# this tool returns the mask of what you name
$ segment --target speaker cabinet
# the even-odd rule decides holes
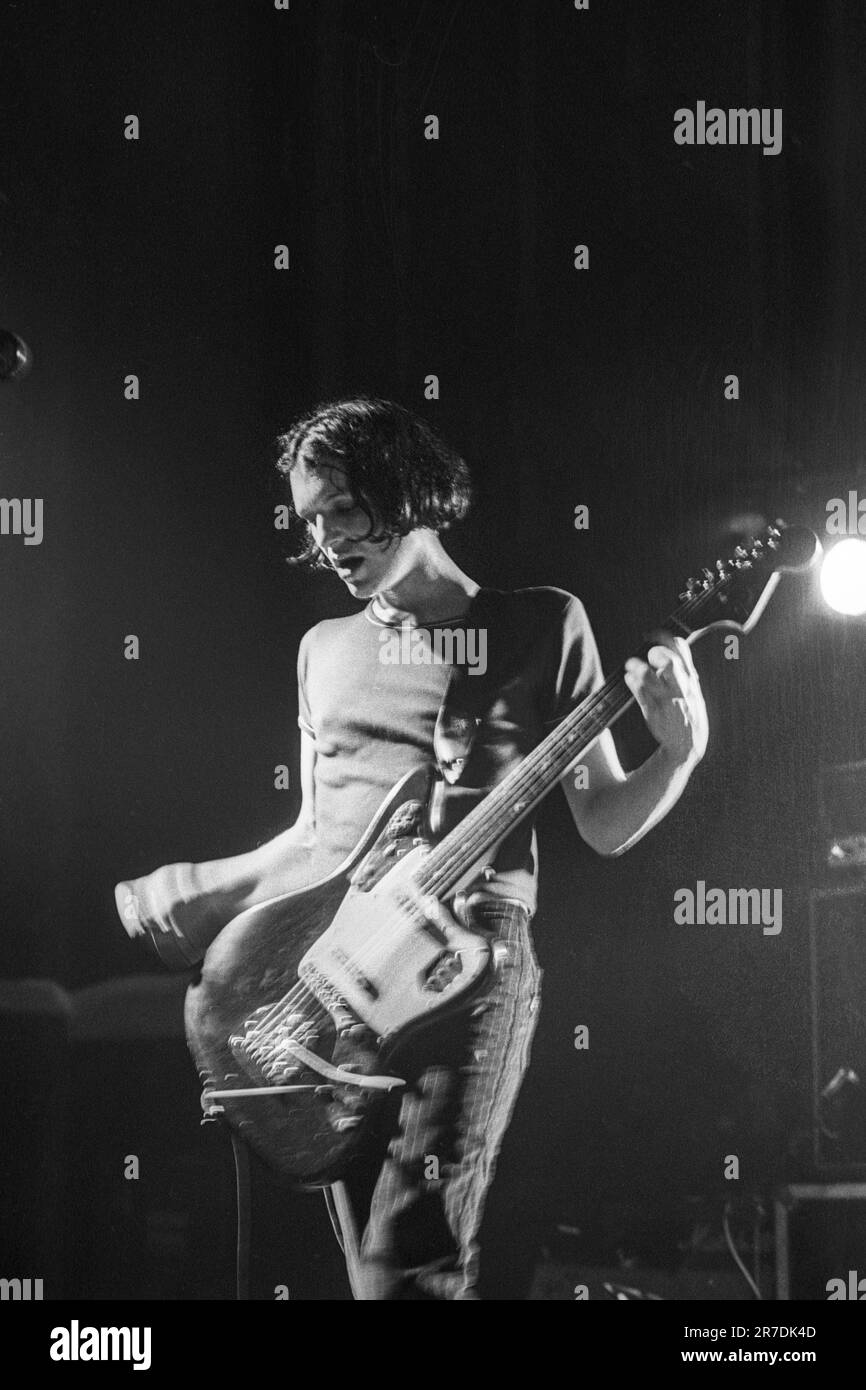
[[[776,1295],[779,1300],[827,1301],[832,1295],[837,1300],[866,1301],[866,1183],[834,1183],[792,1185],[779,1189],[775,1196]]]
[[[853,884],[811,889],[809,896],[812,1028],[812,1089],[814,1152],[815,1167],[828,1175],[866,1175],[866,882],[859,880]]]

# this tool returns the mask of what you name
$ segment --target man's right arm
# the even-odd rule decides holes
[[[315,816],[314,789],[315,743],[308,733],[302,730],[300,767],[302,800],[297,822],[263,845],[240,855],[199,863],[168,864],[140,878],[119,883],[115,889],[115,899],[122,922],[131,936],[153,933],[180,934],[201,954],[227,923],[246,908],[304,885],[312,879],[312,859],[315,842]]]

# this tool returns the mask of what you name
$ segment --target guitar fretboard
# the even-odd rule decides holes
[[[482,862],[485,855],[526,818],[594,741],[621,716],[634,700],[624,680],[623,667],[557,725],[554,729],[433,848],[417,872],[417,881],[422,890],[442,898],[450,892],[467,871]],[[669,616],[662,625],[670,631],[689,635],[694,627],[682,621],[687,611],[692,614],[706,595],[698,595]]]
[[[424,892],[442,897],[450,891],[466,871],[474,866],[533,810],[593,741],[621,715],[634,699],[620,675],[606,681],[599,691],[570,714],[451,830],[427,856],[417,874],[418,881]]]

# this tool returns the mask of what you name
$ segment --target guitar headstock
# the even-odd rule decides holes
[[[682,603],[668,621],[675,627],[693,638],[712,627],[724,627],[747,633],[758,621],[777,583],[780,572],[800,572],[809,569],[821,554],[820,542],[814,532],[802,526],[787,527],[780,522],[766,528],[760,537],[736,548],[728,560],[716,560],[715,569],[704,569],[700,578],[688,580],[685,590],[679,596]]]

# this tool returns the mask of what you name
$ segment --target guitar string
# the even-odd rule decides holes
[[[514,822],[510,820],[497,827],[498,803],[504,800],[510,803],[534,783],[543,785],[550,767],[564,756],[563,773],[613,720],[606,719],[601,729],[586,740],[575,753],[573,744],[580,742],[579,727],[593,721],[600,711],[620,715],[635,698],[623,685],[623,667],[609,679],[585,703],[585,707],[563,740],[564,728],[569,725],[571,716],[567,716],[535,750],[515,770],[513,783],[508,776],[459,823],[460,843],[444,854],[440,852],[455,831],[431,853],[440,859],[429,878],[422,875],[415,880],[416,886],[435,891],[435,887],[445,885],[462,861],[470,861],[473,854],[481,857],[486,846],[493,843],[500,830],[506,831]],[[274,1038],[279,1026],[307,999],[315,1000],[315,1008],[305,1010],[305,1020],[313,1024],[329,1016],[329,1011],[303,982],[299,980],[282,999],[277,1001],[256,1025],[254,1036],[257,1048],[266,1046],[269,1038]],[[391,934],[398,935],[405,927],[405,916],[394,915],[383,922],[350,961],[357,968],[382,948]],[[729,582],[730,575],[683,603],[662,625],[684,626],[678,619],[695,612]],[[542,791],[524,813],[529,815],[533,807],[547,793]],[[545,744],[547,750],[539,756],[537,749]],[[610,699],[612,710],[602,709]]]
[[[576,741],[586,747],[592,738],[580,739],[580,729],[589,722],[589,734],[609,694],[616,697],[614,703],[626,707],[633,697],[621,689],[621,675],[606,682],[610,689],[596,692],[592,710],[587,710],[572,726],[566,739],[559,738],[543,758],[534,757],[535,767],[529,770],[490,806],[488,797],[480,805],[483,810],[470,834],[462,840],[459,851],[444,856],[433,873],[424,874],[415,882],[422,891],[434,893],[438,884],[446,882],[451,876],[454,860],[459,864],[462,854],[472,855],[476,845],[487,847],[511,821],[505,819],[499,803],[504,799],[510,804],[530,786],[543,785],[546,767],[565,754],[566,762],[580,757],[582,747],[575,752],[573,745]],[[256,1023],[251,1040],[253,1056],[261,1065],[273,1064],[277,1059],[273,1049],[279,1048],[283,1026],[300,1007],[306,994],[316,1004],[303,1010],[302,1018],[313,1028],[328,1016],[328,1011],[301,980]],[[357,970],[368,963],[376,953],[384,949],[392,935],[398,935],[405,931],[406,917],[391,913],[385,917],[351,960]],[[465,831],[466,817],[460,827]]]
[[[633,699],[629,691],[623,702],[622,673],[618,672],[616,676],[608,679],[587,703],[587,707],[569,730],[567,738],[563,741],[564,726],[569,724],[568,717],[552,732],[546,753],[540,757],[531,755],[520,767],[524,770],[498,799],[510,801],[535,782],[544,782],[546,770],[565,755],[563,770],[579,757],[593,739],[589,737],[575,753],[573,745],[579,738],[580,726],[593,721],[610,697],[613,710],[604,713],[621,713]],[[504,826],[495,826],[499,807],[487,804],[495,798],[496,789],[480,804],[474,836],[465,837],[467,817],[461,824],[460,854],[442,857],[433,874],[416,881],[421,888],[432,888],[447,881],[453,871],[453,860],[466,859],[477,849],[482,852],[481,841],[489,845]],[[256,1049],[268,1051],[276,1044],[279,1026],[299,1007],[305,996],[315,1001],[315,1008],[305,1010],[307,1022],[314,1025],[329,1012],[303,982],[299,982],[259,1020],[254,1031]],[[384,944],[391,933],[405,929],[405,916],[385,919],[352,960],[356,968]],[[705,591],[676,611],[672,618],[699,607],[718,587]],[[526,768],[531,759],[534,766]]]
[[[467,859],[466,842],[471,841],[473,851],[484,852],[479,839],[491,843],[514,824],[510,817],[496,824],[502,803],[520,799],[520,794],[547,780],[550,765],[557,760],[563,761],[563,772],[608,725],[607,714],[621,714],[634,697],[624,687],[624,668],[620,668],[586,701],[562,721],[541,744],[531,751],[511,776],[505,779],[487,794],[431,854],[439,861],[433,868],[437,877],[429,878],[431,866],[426,864],[417,885],[423,887],[430,883],[441,884],[454,869],[454,860]],[[605,715],[605,723],[597,732],[590,731],[577,750],[572,746],[579,741],[587,723],[592,724],[600,714]],[[675,622],[678,615],[706,600],[709,594],[703,593],[677,611],[666,621]],[[449,840],[459,835],[459,843],[443,855],[443,848]],[[378,944],[379,931],[367,940]],[[581,716],[571,724],[572,717],[579,712]],[[547,747],[544,754],[538,753],[545,743]],[[360,963],[361,956],[352,959]]]
[[[566,740],[562,739],[563,726],[569,723],[569,716],[549,736],[552,741],[544,757],[538,757],[536,748],[520,766],[523,771],[513,784],[505,778],[460,824],[461,842],[437,867],[439,873],[430,878],[415,879],[416,885],[424,889],[447,880],[453,870],[454,860],[458,863],[470,845],[469,858],[478,846],[478,854],[513,823],[510,818],[497,824],[501,801],[509,802],[543,779],[548,764],[566,753],[566,765],[576,759],[597,734],[591,734],[576,752],[573,746],[579,738],[581,724],[592,723],[612,695],[624,710],[634,697],[622,688],[622,670],[606,682],[589,700],[588,707],[573,724]],[[269,1033],[273,1038],[281,1025],[302,1001],[305,994],[317,999],[303,982],[299,982],[258,1021],[255,1028],[257,1046],[264,1047]],[[391,915],[385,918],[363,944],[361,950],[351,958],[351,964],[358,969],[384,948],[390,936],[400,934],[405,928],[406,916]],[[327,1016],[328,1010],[316,1000],[317,1008],[305,1011],[307,1022],[314,1023]],[[465,837],[467,823],[473,815],[476,819]],[[528,770],[530,759],[536,765]],[[554,753],[554,742],[560,745]]]
[[[521,820],[546,793],[551,768],[561,763],[560,776],[612,722],[610,715],[619,716],[635,698],[624,687],[624,667],[615,674],[606,680],[597,692],[562,721],[523,761],[511,776],[507,777],[475,807],[431,854],[432,864],[425,864],[416,883],[422,888],[450,886],[447,880],[453,875],[459,877],[460,861],[468,862],[476,852],[482,856],[486,845],[492,843],[516,823],[510,816],[496,824],[503,802],[511,804],[528,792],[532,803],[522,812]],[[699,608],[723,586],[717,583],[681,606],[663,623],[681,626],[680,617]],[[601,714],[605,722],[596,732],[591,728]],[[450,850],[445,848],[452,838],[455,842]],[[575,751],[575,741],[582,745]]]
[[[569,723],[569,716],[552,731],[546,753],[539,757],[537,747],[519,767],[519,774],[513,783],[507,777],[460,824],[460,846],[442,858],[432,878],[415,881],[422,889],[445,883],[454,870],[454,861],[466,860],[473,853],[483,854],[484,847],[493,842],[500,830],[506,830],[512,821],[496,826],[496,818],[499,808],[488,804],[494,801],[511,801],[536,781],[543,783],[547,769],[565,754],[563,772],[599,734],[591,735],[575,753],[573,745],[579,738],[580,726],[593,721],[609,699],[613,707],[611,713],[620,714],[635,698],[623,688],[623,668],[586,701],[586,707],[563,740],[564,729]],[[306,1020],[313,1025],[330,1013],[303,982],[299,982],[257,1022],[255,1030],[256,1045],[262,1049],[275,1035],[279,1027],[303,1001],[305,996],[316,1001],[314,1008],[305,1010]],[[392,916],[384,921],[351,960],[356,969],[380,949],[392,933],[399,934],[405,927],[405,916]],[[667,621],[677,623],[678,618],[696,610],[722,587],[718,584],[697,595],[675,611]],[[474,815],[478,819],[466,837],[467,824]]]

